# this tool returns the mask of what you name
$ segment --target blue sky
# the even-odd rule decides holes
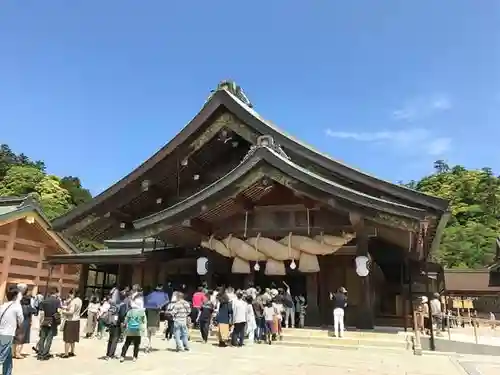
[[[50,174],[79,176],[92,193],[98,193],[126,174],[166,143],[197,113],[211,91],[221,79],[233,79],[242,86],[258,112],[285,130],[338,159],[383,178],[395,181],[417,178],[431,171],[433,160],[442,159],[472,167],[490,166],[500,174],[498,143],[500,132],[500,1],[435,0],[339,1],[187,1],[182,2],[113,0],[103,1],[20,1],[3,1],[0,14],[0,142],[9,144],[15,150],[46,161]]]

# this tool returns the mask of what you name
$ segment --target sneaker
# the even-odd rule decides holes
[[[135,357],[131,360],[134,362],[138,361],[137,360],[137,358]]]
[[[119,361],[122,363],[126,360],[125,359],[124,357],[120,357]]]
[[[184,351],[190,351],[190,349],[189,348],[185,348]]]

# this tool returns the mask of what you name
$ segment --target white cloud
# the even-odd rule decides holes
[[[372,143],[377,143],[385,145],[389,145],[401,151],[412,151],[417,150],[422,151],[426,154],[436,156],[446,153],[451,147],[451,139],[446,137],[437,137],[428,130],[421,128],[411,128],[392,131],[389,130],[373,132],[358,132],[336,131],[329,129],[325,130],[326,135],[334,138],[349,139],[354,141]]]
[[[409,101],[399,108],[392,111],[392,119],[399,121],[411,121],[427,117],[435,113],[450,110],[452,107],[452,102],[450,97],[446,94],[435,94],[429,96],[416,98]]]

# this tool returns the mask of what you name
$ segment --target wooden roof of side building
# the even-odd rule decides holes
[[[37,223],[59,247],[68,253],[77,253],[78,249],[67,239],[62,235],[52,229],[50,221],[45,215],[43,211],[36,201],[31,196],[25,195],[27,196],[9,197],[0,197],[0,225],[4,225],[14,221],[22,219],[33,218],[33,223]]]
[[[326,169],[347,179],[371,186],[386,194],[412,201],[417,204],[441,211],[447,210],[448,202],[442,199],[424,194],[374,177],[352,168],[334,159],[295,139],[265,120],[247,104],[231,92],[228,86],[222,84],[209,99],[198,114],[168,143],[149,159],[122,179],[90,201],[76,208],[67,214],[53,221],[53,225],[56,230],[64,230],[71,222],[89,214],[93,208],[110,198],[126,186],[138,180],[149,170],[172,153],[177,147],[185,142],[220,108],[225,108],[250,127],[262,135],[269,134],[282,146],[288,149],[293,149],[295,153],[315,164],[319,165]]]
[[[491,270],[487,269],[446,269],[444,272],[446,289],[448,293],[458,295],[464,295],[477,293],[480,294],[496,294],[500,293],[500,285],[493,285],[491,278]]]

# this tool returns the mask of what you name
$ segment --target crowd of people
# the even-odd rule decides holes
[[[174,339],[176,351],[190,351],[190,329],[194,327],[199,330],[203,342],[208,342],[210,335],[216,335],[220,347],[233,346],[238,347],[255,343],[271,343],[282,338],[282,327],[304,327],[307,311],[307,303],[304,295],[292,295],[289,286],[284,282],[282,288],[272,285],[268,288],[250,286],[245,289],[236,290],[231,287],[219,287],[211,291],[206,284],[200,285],[193,294],[187,293],[184,285],[177,290],[159,285],[150,292],[144,292],[139,285],[122,289],[116,286],[101,301],[97,295],[90,296],[86,308],[82,311],[83,303],[77,291],[70,291],[67,296],[62,297],[57,288],[51,288],[45,298],[41,295],[30,296],[26,285],[20,284],[6,292],[7,302],[0,306],[0,355],[5,375],[11,375],[13,359],[24,359],[23,347],[30,342],[32,316],[38,315],[40,324],[38,341],[32,348],[38,360],[43,361],[52,359],[51,348],[53,339],[61,330],[65,353],[59,354],[60,359],[75,357],[75,346],[80,340],[80,318],[86,314],[87,320],[84,329],[84,337],[101,339],[107,334],[105,359],[119,358],[123,363],[131,345],[133,347],[132,360],[137,361],[141,344],[146,352],[152,350],[154,338],[161,328],[161,321],[165,321],[164,340]],[[342,288],[330,297],[334,302],[334,319],[336,334],[343,335],[343,310],[347,303],[347,291]],[[117,349],[120,342],[124,342],[119,353]]]

